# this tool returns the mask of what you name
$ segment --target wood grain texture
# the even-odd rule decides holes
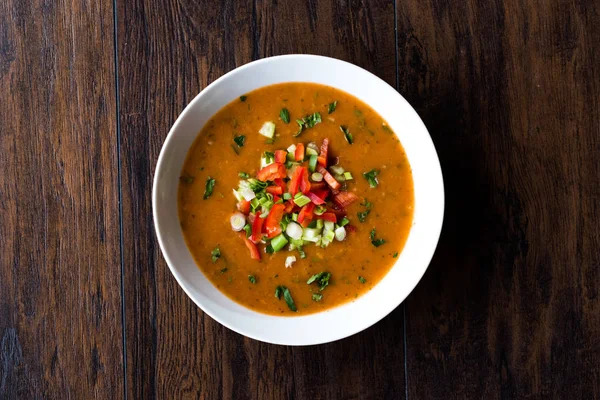
[[[119,246],[119,226],[114,75],[113,17],[111,4],[104,2],[3,0],[0,4],[0,147],[0,336],[0,399],[65,398],[113,398],[123,395],[123,378]]]
[[[395,81],[394,9],[392,1],[349,2],[338,1],[276,2],[258,1],[254,2],[162,1],[137,0],[118,3],[118,36],[122,162],[127,358],[127,385],[130,398],[233,398],[237,399],[332,398],[359,399],[403,398],[405,394],[402,310],[397,310],[375,327],[351,338],[332,344],[308,348],[293,348],[264,344],[243,337],[224,328],[201,312],[187,297],[171,275],[160,253],[153,229],[150,192],[155,163],[168,130],[186,104],[206,85],[231,69],[257,58],[278,54],[301,52],[322,54],[349,60],[372,71],[394,85]]]
[[[442,161],[447,197],[446,217],[438,251],[425,277],[406,303],[408,386],[408,398],[522,398],[597,399],[600,395],[600,307],[599,286],[600,156],[600,58],[596,49],[600,46],[600,10],[596,1],[524,2],[509,0],[485,2],[449,2],[445,1],[397,2],[400,90],[417,109],[430,131]]]

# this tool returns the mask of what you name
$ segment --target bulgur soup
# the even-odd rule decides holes
[[[383,119],[370,107],[351,95],[331,87],[309,83],[284,83],[259,88],[229,103],[207,122],[189,151],[181,173],[178,194],[178,212],[185,241],[200,269],[219,290],[240,304],[258,312],[274,315],[304,315],[325,310],[353,300],[368,291],[382,279],[395,262],[405,243],[412,223],[414,202],[413,183],[410,166],[401,143]]]

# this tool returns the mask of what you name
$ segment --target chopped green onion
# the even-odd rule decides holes
[[[343,227],[348,224],[349,224],[350,221],[345,217],[340,221],[340,226]]]
[[[204,194],[203,198],[206,200],[207,199],[212,195],[213,191],[216,181],[210,177],[209,176],[206,182]]]
[[[318,205],[314,210],[314,213],[317,215],[321,215],[327,211],[326,207],[322,205]]]
[[[345,138],[348,143],[352,145],[354,143],[353,140],[353,136],[350,132],[348,128],[344,126],[340,126],[340,130],[344,133]]]
[[[311,147],[307,147],[305,151],[306,155],[311,156],[313,155],[318,156],[319,152]]]
[[[242,230],[246,224],[246,220],[245,215],[239,212],[236,212],[231,216],[230,221],[231,226],[233,230],[237,232]]]
[[[358,276],[358,280],[363,284],[367,283],[366,282],[366,279],[361,276]]]
[[[288,110],[286,109],[288,108],[282,108],[280,112],[280,117],[283,122],[287,124],[290,122],[290,115]]]
[[[250,237],[252,233],[252,229],[250,224],[246,224],[243,228],[246,233],[246,237]]]
[[[296,149],[296,145],[294,143],[287,148],[288,156],[291,154],[293,158]],[[294,157],[293,159],[295,159]]]
[[[374,169],[368,172],[362,174],[369,183],[371,188],[373,188],[377,187],[378,183],[378,181],[377,177],[379,173],[379,171]]]
[[[322,219],[317,219],[316,222],[316,227],[318,230],[322,230],[324,226],[324,223]]]
[[[246,95],[243,95],[238,98],[243,102],[246,101],[247,97]]]
[[[319,290],[322,291],[326,288],[325,287],[329,285],[329,281],[331,277],[331,273],[327,272],[321,272],[312,276],[307,280],[307,284],[309,285],[315,282],[319,285]]]
[[[312,201],[305,195],[301,195],[300,197],[293,199],[294,203],[300,207],[302,207],[310,203]]]
[[[268,121],[263,124],[263,125],[259,131],[260,134],[266,137],[271,139],[274,137],[275,129],[275,125],[272,121]]]
[[[300,258],[302,259],[306,258],[306,254],[303,249],[302,247],[297,247],[299,254]]]
[[[323,295],[319,293],[316,293],[312,294],[312,300],[316,302],[318,302],[322,300]]]
[[[255,276],[253,275],[248,275],[248,279],[252,284],[256,284],[257,281]]]
[[[298,136],[302,133],[303,129],[313,128],[315,125],[321,122],[321,117],[320,113],[316,112],[314,113],[305,117],[301,119],[297,119],[296,121],[299,125],[299,129],[297,133],[292,136],[296,137]]]
[[[340,227],[336,229],[335,228],[334,234],[335,232],[335,238],[339,241],[343,241],[346,237],[346,231],[344,227]]]
[[[220,271],[221,274],[223,274],[227,272],[228,270],[228,268],[222,268]]]
[[[306,240],[309,241],[314,242],[318,241],[315,239],[320,238],[321,229],[309,228],[305,228],[303,232],[302,240]]]
[[[291,268],[293,263],[296,262],[296,257],[294,256],[287,256],[285,262],[285,267],[287,268]]]
[[[246,179],[250,178],[250,175],[244,172],[239,172],[238,175],[240,178],[245,179]]]
[[[365,210],[367,211],[362,212],[358,212],[357,214],[358,218],[361,223],[365,222],[365,221],[367,217],[370,212],[370,209]]]
[[[343,167],[334,165],[329,167],[330,171],[337,175],[341,175],[344,174],[345,171]]]
[[[293,213],[292,215],[292,219],[293,221],[297,221],[298,217],[298,213]]]
[[[292,239],[297,240],[301,239],[303,233],[303,229],[302,228],[298,223],[294,222],[290,222],[287,226],[285,231],[288,236]]]
[[[316,168],[318,159],[318,156],[316,155],[311,155],[309,159],[309,163],[308,165],[310,172],[314,172]]]
[[[243,197],[239,192],[234,189],[233,188],[233,193],[235,197],[238,202],[242,200],[243,198]]]
[[[212,258],[212,262],[214,263],[220,258],[221,254],[219,247],[216,247],[211,253]]]
[[[345,180],[353,180],[353,177],[351,173],[349,172],[344,172],[343,177],[344,175]]]
[[[282,196],[284,200],[288,200],[292,199],[292,195],[291,194],[286,192],[287,193],[283,193],[283,196]]]
[[[282,249],[288,242],[288,241],[283,233],[279,235],[272,239],[270,244],[275,252],[276,252]]]
[[[370,236],[372,244],[376,247],[378,247],[385,243],[385,240],[383,239],[375,239],[376,231],[374,227],[370,233]]]
[[[255,200],[256,195],[252,189],[248,187],[244,187],[239,190],[240,195],[247,201],[252,201],[254,198]]]
[[[324,230],[329,231],[333,231],[335,226],[335,224],[331,221],[324,221]]]
[[[398,252],[395,252],[392,256],[393,258],[397,258],[398,256]]]
[[[335,176],[334,174],[334,179],[339,182],[342,183],[346,181],[344,180],[346,180],[344,175],[342,174],[336,174]]]
[[[336,109],[337,105],[337,101],[334,101],[328,105],[328,114],[329,114],[333,113]]]
[[[267,152],[264,152],[263,156],[267,165],[268,165],[274,162],[275,158],[274,154],[275,153],[266,151]]]
[[[233,140],[239,147],[243,147],[244,146],[245,138],[247,138],[243,135],[238,135],[240,136],[235,136]]]

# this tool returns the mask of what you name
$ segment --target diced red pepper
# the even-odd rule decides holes
[[[345,229],[347,233],[352,233],[356,232],[356,228],[352,225],[349,224],[345,226]]]
[[[312,182],[311,185],[311,189],[314,193],[317,190],[327,189],[327,184],[324,182]]]
[[[285,207],[284,211],[286,214],[291,213],[295,205],[296,204],[292,201],[294,200],[289,200],[285,203]]]
[[[286,175],[286,170],[284,165],[276,162],[262,168],[257,174],[257,179],[264,182],[269,181],[273,181],[279,178],[284,178]]]
[[[307,192],[306,195],[315,205],[318,205],[325,204],[325,202],[321,197],[316,194],[311,192]]]
[[[311,184],[308,177],[308,169],[304,168],[303,167],[304,170],[301,177],[300,184],[299,188],[302,193],[305,194],[309,192],[311,188]]]
[[[269,186],[266,188],[266,192],[275,195],[282,195],[283,193],[283,191],[281,187],[277,186]]]
[[[320,165],[324,167],[327,167],[327,159],[325,157],[319,156],[318,155],[317,160],[318,165]]]
[[[327,200],[326,199],[329,194],[330,193],[328,189],[315,189],[314,184],[311,187],[313,193],[319,197],[323,200]]]
[[[300,184],[305,168],[303,167],[296,167],[296,168],[293,173],[292,177],[289,183],[289,191],[293,196],[296,195],[299,189]]]
[[[283,179],[282,178],[278,178],[274,180],[274,184],[282,188],[282,193],[285,193],[287,189],[287,187]]]
[[[295,156],[295,160],[298,161],[302,162],[304,160],[305,154],[305,147],[303,143],[299,143],[296,145]]]
[[[247,238],[245,232],[241,231],[243,232],[239,232],[239,236],[243,239],[246,246],[250,251],[250,255],[252,259],[259,260],[261,259],[260,253],[257,247],[252,241]]]
[[[251,237],[252,241],[257,242],[261,240],[262,236],[262,228],[266,218],[262,218],[258,215],[256,215],[252,226],[252,235]]]
[[[313,218],[313,212],[315,207],[315,203],[310,203],[302,207],[302,208],[298,216],[298,222],[304,226],[310,223]]]
[[[337,215],[331,212],[326,212],[319,216],[317,216],[317,219],[322,219],[326,221],[330,221],[336,223],[337,221]]]
[[[274,193],[273,198],[274,203],[276,203],[280,201],[281,199],[282,198],[277,195],[275,194]]]
[[[319,165],[318,167],[317,165],[317,171],[322,174],[324,179],[329,186],[334,190],[338,190],[342,186],[341,185],[324,167]]]
[[[334,208],[329,208],[328,207],[327,212],[333,213],[338,217],[336,218],[341,219],[347,215],[347,213],[344,209]]]
[[[274,153],[274,160],[276,163],[285,164],[287,156],[287,152],[284,150],[276,150]]]
[[[237,205],[238,210],[244,214],[249,214],[250,210],[250,202],[246,200],[243,199],[239,201],[239,202]]]
[[[278,235],[282,232],[282,227],[281,229],[280,223],[284,213],[285,205],[283,204],[276,204],[272,206],[266,219],[266,230],[268,238],[272,238]]]
[[[354,201],[358,200],[358,196],[352,192],[348,192],[342,191],[333,196],[333,201],[338,205],[343,208],[345,208],[349,205],[353,203]]]
[[[320,156],[325,158],[325,160],[327,160],[328,154],[329,139],[328,138],[324,138],[320,149]]]

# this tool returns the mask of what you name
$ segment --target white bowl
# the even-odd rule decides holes
[[[286,55],[259,60],[240,67],[226,74],[205,88],[185,109],[174,124],[165,141],[159,157],[155,173],[153,191],[153,213],[157,237],[164,256],[174,276],[187,295],[206,313],[223,325],[245,336],[266,342],[288,345],[311,345],[334,341],[364,330],[384,317],[398,306],[414,288],[425,272],[436,248],[442,225],[444,206],[443,181],[439,161],[428,131],[417,114],[404,98],[385,82],[374,75],[352,64],[335,59],[311,55]],[[354,301],[320,313],[294,317],[281,317],[261,314],[235,303],[214,287],[197,266],[186,246],[178,218],[177,197],[179,178],[187,152],[205,123],[226,104],[244,94],[261,87],[282,82],[312,82],[331,86],[354,95],[369,105],[383,117],[398,136],[407,154],[413,172],[415,203],[413,224],[404,248],[393,268],[373,289]]]

